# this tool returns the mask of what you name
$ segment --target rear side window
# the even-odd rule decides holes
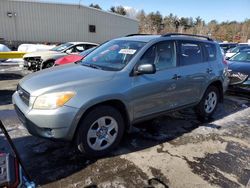
[[[85,45],[79,45],[75,46],[75,52],[81,52],[85,50]]]
[[[95,47],[97,45],[87,44],[86,45],[85,50]]]
[[[201,44],[194,42],[189,42],[191,41],[185,42],[186,41],[181,41],[180,44],[180,66],[190,65],[195,64],[201,63],[203,62],[202,49]]]
[[[216,46],[213,44],[206,43],[204,44],[205,50],[205,61],[215,61],[216,59]]]

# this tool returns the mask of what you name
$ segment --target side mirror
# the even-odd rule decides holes
[[[136,75],[145,74],[154,74],[156,72],[156,68],[154,64],[141,64],[143,65],[139,65],[136,70],[135,73]]]

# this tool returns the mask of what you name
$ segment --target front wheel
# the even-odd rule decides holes
[[[124,131],[124,121],[122,116],[119,111],[112,107],[108,106],[99,106],[90,111],[84,119],[80,122],[79,126],[80,126],[77,133],[76,142],[78,148],[85,156],[90,157],[98,157],[103,156],[107,154],[119,144],[122,138]]]
[[[209,86],[204,95],[202,99],[198,105],[196,107],[196,112],[198,115],[200,117],[204,119],[204,118],[208,118],[212,116],[216,109],[218,104],[219,98],[219,94],[218,89],[214,86]]]

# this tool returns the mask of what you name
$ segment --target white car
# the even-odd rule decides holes
[[[28,68],[28,70],[37,71],[47,68],[52,67],[57,59],[67,55],[70,54],[77,54],[86,50],[90,48],[98,46],[99,45],[95,43],[85,42],[68,42],[55,47],[47,51],[42,51],[30,53],[25,54],[23,58],[24,60],[24,66]]]
[[[11,51],[6,45],[2,44],[0,44],[0,52],[7,52]],[[0,59],[0,63],[2,61],[5,61],[5,59]]]
[[[19,44],[18,51],[21,52],[30,52],[43,51],[47,51],[55,47],[55,45],[51,45],[37,44],[21,44],[20,46]]]

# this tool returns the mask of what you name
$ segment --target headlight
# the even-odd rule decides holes
[[[231,71],[229,75],[230,81],[230,85],[233,85],[240,84],[247,80],[248,76],[248,75],[243,74],[239,72],[233,72]]]
[[[33,106],[34,109],[45,109],[49,110],[51,109],[55,109],[62,106],[72,98],[75,94],[75,92],[69,91],[65,92],[61,92],[46,94],[40,96],[36,98],[36,99]]]

